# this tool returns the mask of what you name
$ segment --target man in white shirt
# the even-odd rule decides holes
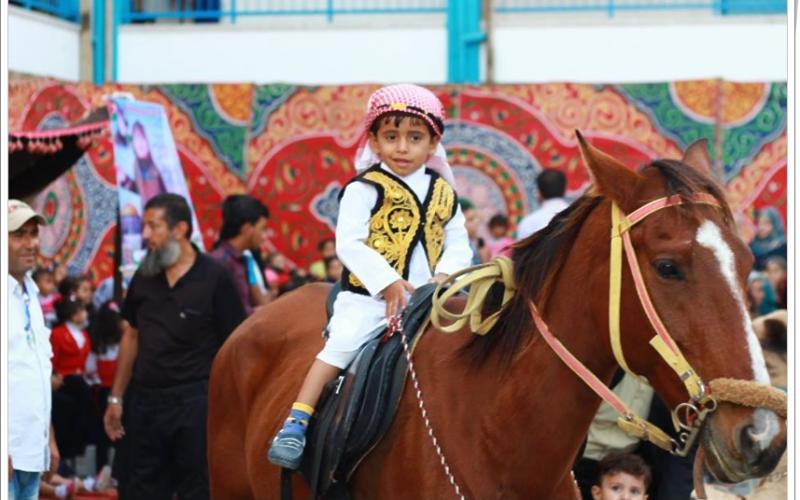
[[[50,424],[51,414],[51,360],[52,352],[49,340],[50,330],[46,327],[38,298],[38,289],[31,276],[39,249],[39,224],[45,224],[45,219],[23,202],[16,200],[8,200],[8,226],[9,272],[7,289],[8,305],[8,443],[9,499],[14,500],[37,499],[40,479],[43,472],[55,472],[58,466],[59,455]]]
[[[522,219],[518,225],[517,236],[517,240],[521,240],[546,227],[552,218],[567,207],[569,203],[564,197],[566,189],[566,177],[564,173],[559,170],[553,169],[544,169],[537,177],[537,185],[541,202],[540,207],[532,212]]]

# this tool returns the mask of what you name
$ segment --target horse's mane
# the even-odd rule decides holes
[[[512,248],[512,260],[514,264],[514,278],[518,288],[515,295],[506,305],[494,327],[485,335],[475,337],[464,347],[464,352],[477,367],[484,364],[494,353],[498,353],[500,363],[508,367],[526,339],[533,335],[534,329],[527,304],[530,299],[540,307],[547,301],[552,291],[552,284],[561,269],[582,226],[590,214],[605,199],[595,194],[584,194],[563,211],[556,215],[545,228],[518,242]],[[722,190],[711,179],[681,162],[672,160],[658,160],[640,168],[639,173],[644,174],[655,168],[664,180],[666,195],[690,195],[694,193],[709,193],[720,203],[726,224],[732,225],[733,217]],[[496,310],[504,287],[497,284],[487,297],[484,311]],[[677,207],[689,215],[694,215],[698,209],[697,204],[687,204]]]

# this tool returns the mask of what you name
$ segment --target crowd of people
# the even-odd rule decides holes
[[[369,161],[343,193],[337,234],[318,243],[316,260],[306,269],[292,265],[282,253],[264,253],[270,211],[259,199],[243,194],[228,195],[221,208],[223,221],[216,244],[206,254],[191,242],[192,218],[189,202],[178,194],[160,193],[149,199],[144,208],[142,239],[149,250],[121,297],[115,297],[111,281],[94,284],[89,276],[70,274],[62,264],[36,267],[40,226],[46,221],[22,201],[9,201],[9,289],[10,326],[9,355],[9,464],[12,498],[28,498],[33,490],[65,499],[79,492],[118,488],[122,498],[207,498],[206,425],[209,375],[215,353],[234,329],[258,308],[307,283],[317,281],[342,284],[344,292],[336,302],[326,347],[319,355],[268,454],[273,463],[296,469],[302,454],[305,432],[322,386],[351,361],[365,334],[403,308],[407,292],[425,283],[439,281],[459,269],[511,253],[514,242],[530,237],[568,204],[565,173],[547,168],[537,177],[539,208],[521,220],[516,232],[506,214],[493,214],[482,229],[482,216],[470,200],[456,197],[450,166],[434,174],[419,170],[428,157],[437,156],[444,118],[437,98],[422,88],[388,88],[386,99],[414,98],[404,111],[387,115],[376,97],[369,147],[384,163]],[[636,440],[622,442],[608,432],[616,416],[604,416],[600,408],[576,468],[576,483],[585,498],[617,498],[609,492],[629,488],[630,498],[640,497],[664,475],[628,452],[637,446]],[[756,262],[748,284],[749,308],[754,318],[787,306],[786,237],[781,218],[774,208],[764,208],[757,213],[757,230],[750,244]],[[406,238],[414,247],[399,249],[409,258],[390,258],[360,244],[368,237],[389,237],[365,232],[375,218],[384,217],[390,230],[401,232],[410,227],[382,193],[404,191],[423,214],[427,192],[438,191],[436,212],[447,216],[431,222],[440,239]],[[611,384],[622,397],[639,402],[642,414],[657,414],[658,401],[650,388],[621,376]],[[78,459],[93,444],[95,470],[83,478],[76,477]],[[411,160],[395,159],[401,141],[408,141]],[[394,179],[399,176],[409,182],[400,186]]]

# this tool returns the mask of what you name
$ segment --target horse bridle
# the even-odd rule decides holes
[[[677,405],[671,412],[673,425],[679,436],[675,440],[661,429],[637,415],[604,383],[554,337],[532,301],[528,300],[529,309],[536,328],[556,355],[587,385],[619,414],[617,424],[627,434],[650,442],[674,455],[684,457],[689,454],[708,415],[716,410],[718,400],[748,407],[769,409],[785,420],[787,413],[786,394],[770,386],[750,380],[719,378],[711,380],[707,386],[685,358],[658,315],[648,293],[630,236],[631,228],[648,216],[662,209],[688,203],[696,203],[721,208],[720,202],[709,193],[697,193],[687,196],[674,195],[657,199],[642,206],[626,216],[615,202],[611,202],[611,240],[609,288],[609,328],[612,351],[619,366],[634,377],[641,378],[630,369],[623,355],[620,332],[622,247],[625,252],[640,302],[656,334],[649,343],[680,378],[689,396],[688,401]],[[516,293],[512,260],[502,256],[491,261],[456,272],[439,284],[433,296],[431,324],[443,333],[457,333],[467,326],[475,334],[484,335],[490,332],[499,319],[506,305]],[[500,282],[505,286],[499,309],[483,317],[483,305],[494,284]],[[694,480],[698,498],[703,498],[702,464],[704,453],[700,450],[695,457]],[[447,300],[469,289],[462,311],[457,314],[444,308]],[[464,498],[455,484],[453,476],[435,439],[433,443],[457,496]],[[726,468],[727,477],[744,477]],[[418,389],[417,395],[422,410],[422,399]],[[719,454],[712,445],[710,453]],[[408,356],[409,368],[413,364]]]
[[[673,454],[683,457],[687,456],[698,436],[703,423],[709,414],[716,409],[717,404],[704,382],[686,359],[662,322],[649,296],[630,236],[630,230],[636,224],[659,210],[689,202],[721,207],[719,203],[711,194],[698,193],[685,197],[677,195],[657,199],[642,206],[626,216],[616,203],[612,201],[611,210],[611,243],[609,289],[609,328],[612,351],[617,363],[629,374],[638,379],[643,379],[631,370],[626,361],[622,349],[620,327],[622,257],[623,248],[641,305],[656,334],[649,343],[675,372],[683,383],[689,396],[689,400],[678,405],[671,412],[673,424],[678,434],[678,439],[674,439],[659,428],[637,415],[609,388],[576,358],[553,336],[533,302],[529,300],[529,306],[534,323],[550,347],[590,388],[620,414],[617,424],[626,433],[648,441]]]

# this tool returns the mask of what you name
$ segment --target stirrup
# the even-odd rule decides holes
[[[267,458],[272,463],[281,467],[293,470],[298,469],[302,461],[303,452],[306,441],[305,435],[297,433],[287,433],[282,429],[273,440],[268,452]]]

